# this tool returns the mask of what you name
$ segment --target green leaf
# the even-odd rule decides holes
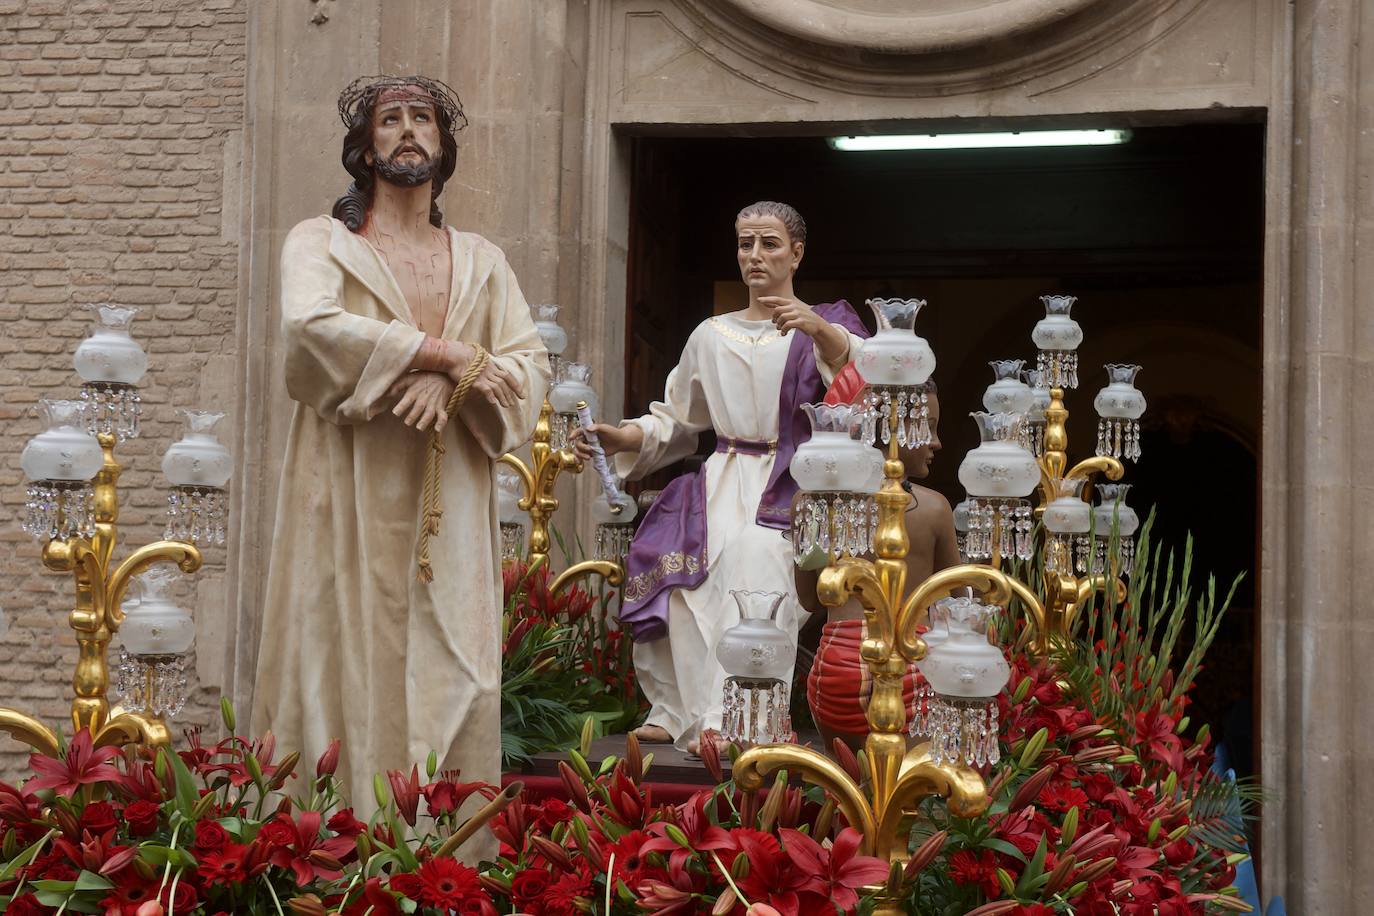
[[[185,818],[190,818],[200,798],[193,775],[179,755],[165,747],[158,750],[159,756],[165,756],[173,774],[175,787],[175,797],[177,808]]]
[[[1004,853],[1013,857],[1023,863],[1028,863],[1027,857],[1016,847],[1010,843],[1002,839],[989,837],[984,840],[978,845]]]
[[[103,891],[113,888],[114,884],[101,875],[83,869],[76,880],[74,888],[76,892],[89,891]]]

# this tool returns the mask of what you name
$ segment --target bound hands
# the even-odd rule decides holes
[[[817,314],[812,307],[798,299],[779,296],[762,296],[756,301],[771,311],[771,319],[781,334],[786,335],[791,329],[798,329],[814,340],[822,357],[831,365],[840,365],[848,359],[849,339],[847,334]]]
[[[469,396],[476,395],[481,396],[494,405],[506,408],[515,406],[516,402],[525,398],[526,392],[523,383],[509,370],[503,366],[494,358],[489,358],[474,382]],[[472,347],[464,343],[453,344],[453,348],[458,354],[458,364],[447,374],[455,384],[462,377],[476,352]]]
[[[412,363],[412,370],[401,376],[388,391],[388,397],[398,399],[391,412],[407,425],[423,432],[431,427],[437,432],[442,431],[449,419],[446,409],[454,389],[476,355],[476,350],[469,345],[428,338]],[[525,389],[518,378],[494,359],[488,358],[473,384],[468,397],[479,396],[496,406],[510,407],[525,397]]]
[[[573,431],[569,438],[569,443],[580,460],[591,460],[593,450],[585,438],[589,431],[597,436],[598,441],[607,457],[626,451],[639,451],[643,443],[643,429],[635,423],[622,427],[604,423],[595,423],[587,428],[579,427]]]
[[[444,410],[456,384],[445,373],[433,371],[413,371],[403,375],[389,388],[388,397],[398,399],[391,412],[409,426],[423,432],[432,426],[436,432],[442,432],[449,418]]]

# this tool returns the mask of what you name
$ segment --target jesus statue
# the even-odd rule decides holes
[[[292,228],[282,248],[280,313],[287,390],[295,403],[282,472],[266,589],[253,724],[311,759],[342,738],[339,772],[354,806],[370,807],[374,772],[409,768],[435,750],[442,769],[461,769],[463,780],[499,781],[501,576],[494,460],[530,437],[548,383],[548,360],[515,277],[502,251],[484,237],[445,226],[436,199],[456,166],[456,132],[466,123],[457,95],[441,83],[418,76],[355,80],[338,103],[346,131],[341,159],[354,181],[329,215],[308,219]]]

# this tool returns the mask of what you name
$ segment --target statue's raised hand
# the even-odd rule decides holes
[[[573,431],[569,437],[569,443],[578,457],[583,460],[591,460],[592,450],[586,439],[586,432],[594,433],[607,457],[625,451],[638,451],[643,445],[643,429],[637,424],[622,426],[603,423],[596,423],[587,428],[579,427]]]

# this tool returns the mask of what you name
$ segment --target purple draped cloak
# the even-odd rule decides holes
[[[708,570],[705,468],[676,477],[660,494],[641,522],[626,559],[626,584],[620,619],[635,642],[647,642],[666,637],[670,594],[675,589],[695,589],[705,580]],[[788,468],[797,447],[810,438],[810,423],[799,405],[821,401],[826,389],[816,362],[813,339],[794,332],[780,386],[778,443],[774,463],[756,513],[756,525],[782,530],[790,526],[791,504],[797,488]],[[843,327],[862,338],[869,336],[857,313],[846,300],[813,306],[821,318]]]

